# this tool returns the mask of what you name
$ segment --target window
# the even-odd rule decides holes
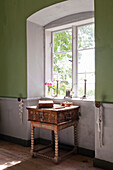
[[[70,28],[68,28],[61,30],[56,30],[50,33],[45,34],[51,36],[51,38],[49,38],[51,41],[51,66],[48,62],[50,59],[49,57],[49,60],[47,59],[46,67],[50,66],[51,69],[50,68],[49,72],[46,68],[46,82],[47,80],[48,82],[47,77],[52,80],[55,85],[52,96],[56,94],[56,85],[58,81],[58,92],[59,96],[65,96],[66,90],[67,89],[73,89],[74,93],[74,97],[82,97],[84,94],[84,88],[85,78],[86,80],[86,87],[87,97],[93,98],[94,97],[95,85],[95,51],[94,30],[94,23],[90,23],[83,25],[79,26],[77,25]],[[46,54],[48,50],[47,44],[46,47]],[[51,75],[49,74],[50,70],[51,70]],[[48,74],[50,75],[49,77]]]

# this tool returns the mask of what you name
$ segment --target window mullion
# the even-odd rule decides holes
[[[72,66],[72,86],[74,93],[74,97],[77,97],[78,87],[78,73],[77,75],[78,70],[78,66],[77,53],[77,29],[74,25],[72,28],[72,59],[73,57],[72,61],[73,59]]]
[[[51,36],[51,81],[53,81],[53,64],[54,50],[54,35],[52,31]]]
[[[91,48],[87,48],[77,50],[79,51],[91,50],[96,49],[93,47]]]
[[[71,52],[73,51],[64,51],[60,52],[53,52],[53,54],[62,54]]]

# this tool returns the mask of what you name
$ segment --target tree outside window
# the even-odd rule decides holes
[[[72,87],[72,29],[70,29],[63,31],[59,32],[55,32],[53,35],[54,46],[53,55],[53,80],[55,84],[56,82],[57,79],[59,83],[59,89],[58,94],[64,96],[65,94],[66,89],[71,89]]]

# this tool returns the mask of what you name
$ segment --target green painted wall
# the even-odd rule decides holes
[[[43,8],[58,2],[65,1],[63,0],[7,0],[0,0],[0,96],[5,97],[17,97],[21,96],[27,98],[27,56],[26,51],[27,53],[26,42],[26,19],[35,12]],[[95,31],[96,39],[96,101],[105,102],[113,102],[113,75],[112,77],[113,69],[113,12],[113,0],[95,0],[95,23],[96,27]]]
[[[95,23],[96,27],[95,31],[96,39],[96,101],[105,102],[113,102],[113,1],[111,0],[95,0]]]
[[[27,53],[26,42],[26,19],[35,12],[43,8],[58,2],[65,1],[63,0],[0,0],[0,96],[3,97],[18,97],[20,96],[26,98],[27,96],[27,56],[26,51]]]

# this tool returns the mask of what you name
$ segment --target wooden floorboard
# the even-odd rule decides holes
[[[103,169],[93,167],[93,160],[92,158],[80,155],[75,155],[73,154],[71,155],[66,159],[62,161],[58,164],[57,165],[52,162],[49,160],[43,159],[39,157],[35,158],[31,158],[30,151],[30,147],[25,147],[8,142],[0,140],[0,170],[4,169],[11,170],[101,170]],[[46,154],[50,154],[50,152],[52,156],[53,154],[51,150],[46,151]],[[62,150],[60,154],[64,154]],[[42,147],[40,144],[39,147]]]

